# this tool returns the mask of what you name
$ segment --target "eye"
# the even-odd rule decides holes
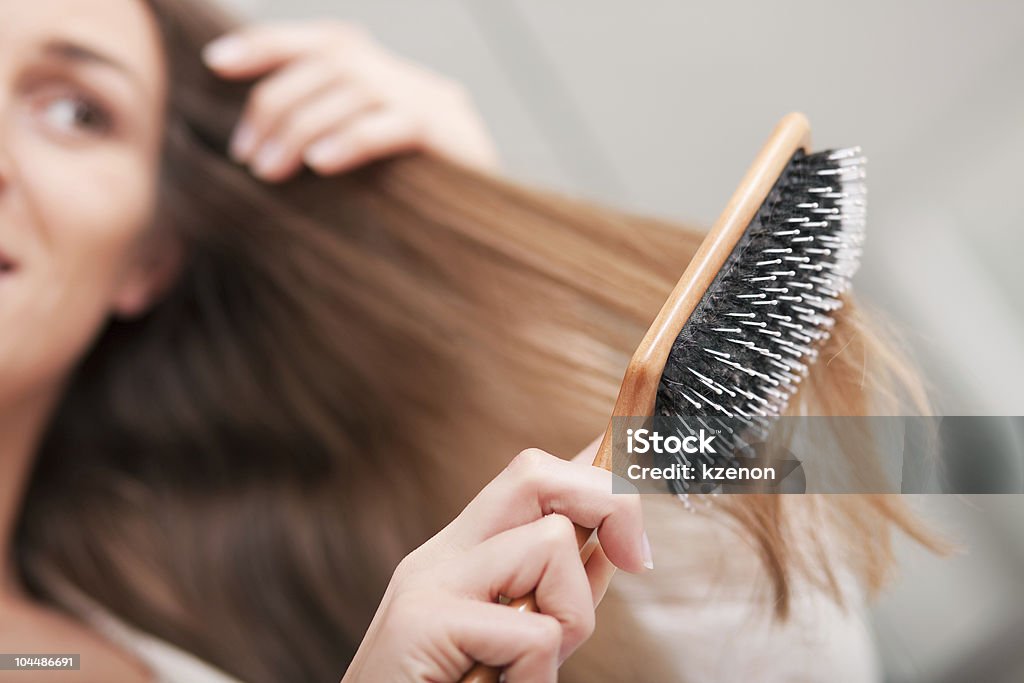
[[[101,134],[109,132],[112,126],[112,119],[105,109],[90,99],[76,94],[64,92],[55,94],[44,99],[38,106],[38,112],[48,126],[63,133],[78,134]]]

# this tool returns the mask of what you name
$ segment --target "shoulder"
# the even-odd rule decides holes
[[[23,601],[5,602],[0,614],[0,641],[5,652],[80,654],[81,669],[71,678],[66,672],[50,671],[0,671],[0,683],[44,683],[73,680],[77,683],[96,683],[114,680],[125,683],[152,683],[154,678],[147,668],[129,653],[121,649],[73,618],[51,607]]]

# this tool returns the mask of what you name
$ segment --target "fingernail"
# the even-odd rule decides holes
[[[286,154],[284,148],[278,143],[271,141],[263,145],[257,154],[252,165],[253,170],[257,175],[262,176],[270,175],[277,171],[285,159]]]
[[[334,166],[343,162],[349,153],[348,147],[335,138],[325,138],[311,144],[305,152],[304,159],[307,164],[315,169]]]
[[[242,123],[238,127],[232,137],[230,148],[230,152],[233,158],[239,162],[244,162],[252,155],[255,142],[255,133],[251,126],[246,123]]]
[[[651,548],[647,533],[645,530],[642,534],[641,543],[643,565],[649,570],[653,570],[654,566]]]
[[[246,46],[242,40],[234,36],[228,36],[216,40],[206,46],[202,52],[203,59],[210,67],[229,67],[242,61],[246,58],[247,54]]]

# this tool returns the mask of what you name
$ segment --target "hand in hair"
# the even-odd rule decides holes
[[[292,177],[304,164],[320,174],[337,174],[382,158],[413,150],[425,151],[485,171],[497,167],[497,153],[482,122],[464,89],[457,83],[386,51],[361,29],[345,23],[320,21],[311,23],[277,23],[249,26],[228,34],[208,45],[203,55],[208,66],[222,78],[234,80],[258,79],[233,137],[232,154],[241,163],[248,164],[256,175],[272,183]]]
[[[617,566],[635,573],[651,566],[638,495],[612,494],[612,474],[588,464],[597,444],[570,463],[538,450],[526,450],[476,496],[456,519],[400,563],[344,680],[458,681],[475,661],[506,668],[506,681],[556,681],[559,664],[593,633],[595,610]],[[573,523],[596,529],[601,544],[584,567],[580,559]],[[534,591],[540,613],[521,612],[496,603],[498,596],[521,596]]]

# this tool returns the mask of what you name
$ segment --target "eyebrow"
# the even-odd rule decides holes
[[[64,61],[88,65],[98,65],[120,73],[142,90],[145,90],[143,79],[135,72],[125,64],[117,59],[87,46],[68,40],[55,40],[45,44],[42,51],[46,55]]]

